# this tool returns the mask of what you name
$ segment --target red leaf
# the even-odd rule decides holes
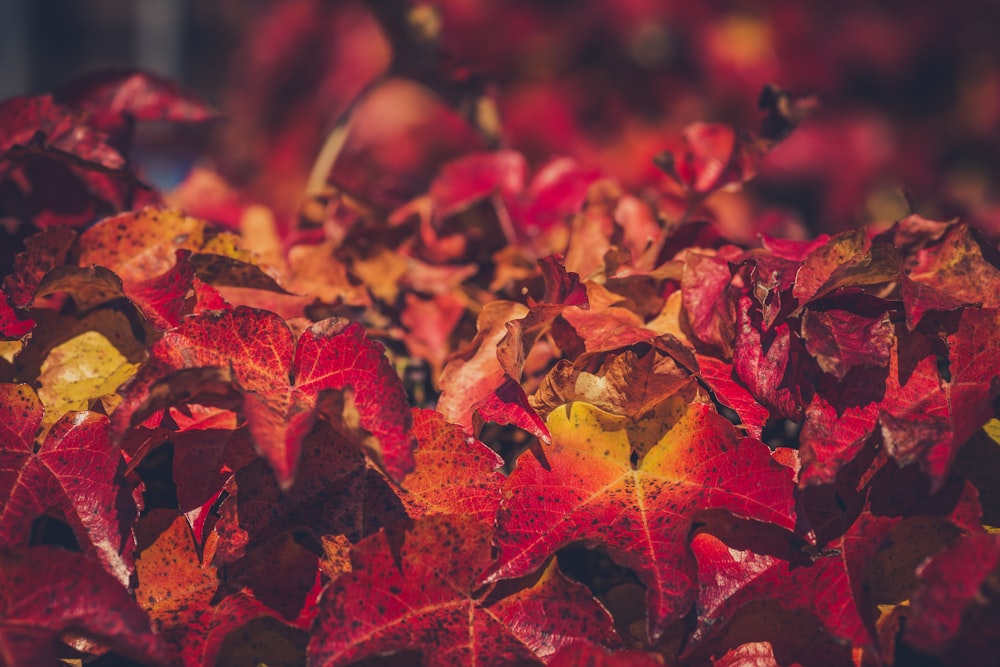
[[[0,654],[6,667],[28,667],[57,664],[64,651],[61,640],[66,634],[81,635],[100,642],[116,652],[147,664],[169,665],[162,640],[151,633],[148,619],[123,586],[95,563],[78,554],[51,547],[29,547],[10,550],[0,548]]]
[[[81,163],[108,170],[117,170],[125,165],[124,157],[107,143],[107,136],[102,132],[87,125],[84,117],[54,102],[51,95],[13,97],[0,105],[0,154],[8,158],[15,154],[16,150],[34,146],[42,150],[76,159]]]
[[[150,72],[119,70],[100,72],[83,77],[63,86],[56,91],[55,98],[61,103],[88,114],[88,124],[109,132],[120,131],[129,126],[128,121],[184,122],[193,123],[219,118],[220,114],[192,92],[183,90],[175,82]]]
[[[769,642],[755,642],[741,645],[729,651],[719,659],[713,661],[713,667],[781,667],[775,658],[773,648]]]
[[[730,286],[732,271],[728,261],[722,257],[706,255],[698,252],[685,253],[683,275],[681,280],[682,298],[685,313],[692,332],[698,340],[718,351],[724,359],[732,358],[735,333],[735,312],[736,308],[734,291]]]
[[[527,164],[523,156],[516,151],[507,150],[490,153],[472,153],[445,164],[431,185],[428,193],[434,203],[435,218],[440,219],[457,213],[496,194],[505,199],[514,197],[524,189],[527,173]]]
[[[605,544],[616,562],[633,569],[647,586],[650,638],[661,635],[668,622],[686,613],[695,595],[695,563],[685,541],[696,511],[721,508],[739,516],[793,527],[791,471],[772,461],[767,448],[755,440],[740,440],[731,424],[704,404],[692,403],[685,415],[663,434],[664,423],[652,422],[646,425],[609,414],[583,403],[573,403],[552,412],[547,421],[554,442],[542,446],[545,465],[528,456],[522,457],[506,485],[495,541],[500,551],[499,561],[488,571],[485,581],[521,576],[536,569],[559,548],[576,541]],[[630,463],[633,450],[643,453],[637,466]]]
[[[879,402],[884,394],[884,373],[849,374],[849,382],[843,383],[821,382],[816,393],[805,411],[805,421],[800,432],[800,454],[802,466],[799,477],[800,485],[832,483],[841,469],[853,460],[868,443],[878,424]]]
[[[144,518],[138,530],[141,539],[150,543],[144,545],[136,564],[138,578],[137,599],[147,612],[157,633],[170,648],[171,654],[183,667],[207,667],[218,664],[218,658],[228,634],[252,620],[264,617],[283,620],[276,610],[264,604],[246,589],[225,595],[220,601],[216,599],[222,582],[215,568],[200,561],[190,530],[184,518],[178,516],[170,523],[170,514],[161,510]],[[145,532],[154,529],[161,532],[146,537]]]
[[[979,624],[970,628],[963,628],[963,617],[973,620],[977,607],[982,611],[989,611],[984,592],[993,588],[1000,560],[1000,537],[994,534],[975,533],[965,536],[948,548],[922,564],[918,570],[919,585],[912,599],[912,614],[905,626],[902,638],[919,650],[934,654],[941,654],[948,650],[960,633],[967,632],[971,637],[972,645],[965,650],[958,646],[959,651],[974,656],[976,651],[972,647],[980,644],[988,651],[996,649],[995,603],[992,604],[992,618],[983,624],[981,615],[975,619]],[[984,632],[986,637],[976,637]]]
[[[91,412],[71,412],[55,423],[37,452],[33,446],[43,414],[40,402],[28,385],[4,384],[0,386],[0,413],[5,433],[0,457],[0,545],[10,548],[29,544],[33,520],[47,513],[53,513],[69,525],[84,553],[97,559],[107,571],[126,586],[133,570],[131,528],[136,512],[129,488],[123,484],[124,463],[119,450],[109,439],[107,417]]]
[[[220,518],[214,529],[219,538],[214,558],[217,564],[228,564],[238,560],[254,549],[274,538],[296,529],[306,529],[318,537],[325,535],[344,535],[352,542],[356,542],[385,525],[405,520],[405,511],[400,500],[389,490],[384,479],[365,465],[364,459],[355,449],[337,441],[329,425],[319,422],[303,441],[301,470],[291,488],[282,490],[264,461],[256,461],[238,470],[226,487],[229,496],[220,507]]]
[[[759,312],[754,308],[750,297],[744,296],[739,299],[736,342],[733,358],[736,375],[759,402],[785,417],[800,422],[804,408],[802,404],[801,389],[795,369],[795,350],[798,346],[798,341],[792,335],[789,322],[783,322],[764,334],[761,329]]]
[[[345,665],[364,657],[411,649],[421,650],[427,666],[468,664],[506,665],[548,657],[564,644],[587,637],[614,644],[616,640],[608,613],[593,599],[586,588],[563,577],[553,564],[532,587],[499,600],[478,591],[477,579],[490,561],[490,528],[467,516],[425,517],[403,534],[380,532],[355,546],[351,556],[353,570],[332,582],[323,595],[319,615],[309,649],[310,663],[319,666]]]
[[[489,422],[505,425],[513,425],[530,433],[543,442],[551,442],[551,437],[543,421],[529,403],[528,399],[519,383],[508,377],[503,382],[494,392],[472,407],[474,414],[483,422]]]
[[[696,195],[703,196],[715,190],[741,184],[752,178],[755,173],[761,153],[745,139],[738,136],[731,126],[719,124],[699,123],[687,126],[683,133],[685,148],[681,151],[662,154],[658,158],[658,165],[687,191]]]
[[[696,644],[715,632],[744,605],[767,599],[777,601],[783,608],[810,611],[837,641],[848,641],[855,647],[877,652],[878,646],[874,623],[875,591],[895,575],[893,568],[906,574],[906,559],[914,559],[955,535],[958,529],[978,525],[979,508],[976,492],[970,484],[955,476],[937,496],[929,496],[927,481],[914,468],[900,469],[890,462],[882,467],[855,497],[844,486],[820,488],[804,498],[805,512],[828,511],[835,495],[846,512],[837,511],[832,521],[820,524],[821,516],[810,516],[817,528],[817,552],[806,554],[791,546],[784,537],[766,536],[759,532],[733,547],[707,532],[697,535],[691,544],[698,561],[698,627],[692,635]],[[911,545],[906,539],[907,520],[923,542]]]
[[[25,243],[26,249],[15,257],[14,271],[5,278],[4,287],[14,308],[26,309],[33,301],[38,287],[49,272],[65,263],[67,253],[72,245],[76,235],[72,230],[58,229],[49,229],[40,232],[28,238]]]
[[[850,369],[857,366],[884,366],[888,364],[894,333],[887,311],[877,318],[867,317],[847,311],[834,309],[823,311],[815,311],[808,309],[802,315],[802,335],[806,349],[816,360],[822,370],[842,381]]]
[[[505,373],[497,357],[497,345],[507,334],[507,322],[526,315],[530,310],[522,304],[509,301],[498,300],[486,304],[480,312],[477,321],[477,334],[466,346],[456,351],[443,370],[439,382],[442,392],[436,407],[449,422],[457,423],[473,433],[473,406],[486,400],[504,382]]]
[[[266,311],[240,307],[232,310],[216,311],[188,317],[180,327],[169,331],[151,348],[151,359],[122,391],[124,400],[115,413],[115,432],[118,437],[129,427],[157,409],[197,398],[169,389],[169,383],[187,369],[211,368],[232,369],[232,385],[239,395],[238,402],[260,455],[269,461],[282,488],[288,489],[294,480],[300,444],[317,416],[317,401],[322,391],[352,388],[360,425],[375,437],[365,441],[366,451],[396,479],[401,479],[412,466],[413,439],[409,434],[410,417],[404,388],[378,344],[366,339],[362,327],[339,320],[324,320],[304,331],[295,347],[291,332],[280,317]]]
[[[180,410],[172,408],[168,412],[178,427],[174,432],[164,430],[163,437],[168,438],[173,445],[173,480],[176,487],[178,507],[187,517],[200,544],[207,512],[219,496],[234,471],[239,470],[257,457],[246,428],[237,429],[235,413],[198,405],[189,405],[185,414]]]
[[[918,324],[926,311],[933,310],[953,310],[966,306],[975,305],[990,308],[1000,308],[1000,270],[984,259],[982,250],[967,225],[958,223],[949,229],[941,242],[933,247],[919,250],[916,254],[916,263],[902,280],[902,295],[908,326],[912,329]]]
[[[951,409],[943,380],[938,370],[937,359],[930,340],[916,332],[908,335],[897,327],[897,335],[891,357],[884,398],[880,407],[879,425],[887,453],[902,465],[916,462],[931,477],[936,488],[946,477],[958,443],[954,438]]]
[[[612,651],[589,642],[573,642],[565,646],[553,655],[548,663],[548,667],[661,667],[663,663],[659,655],[630,650],[620,651]]]
[[[191,252],[187,250],[177,250],[175,265],[165,273],[141,282],[123,285],[128,298],[138,307],[157,329],[164,330],[181,325],[182,316],[191,309],[188,294],[192,290],[195,273],[190,261]]]
[[[22,319],[11,305],[5,294],[0,293],[0,338],[7,340],[13,340],[22,339],[34,328],[35,324],[34,320],[30,319]]]
[[[814,301],[840,288],[851,286],[869,286],[900,280],[900,260],[897,250],[887,243],[872,243],[862,227],[854,231],[842,233],[830,238],[828,242],[810,253],[796,275],[793,294],[801,305]]]
[[[441,414],[431,410],[413,409],[413,434],[418,444],[414,454],[415,469],[402,480],[403,489],[399,496],[411,518],[417,519],[427,514],[458,514],[475,517],[485,524],[492,525],[501,498],[500,489],[505,477],[498,471],[504,464],[503,459],[484,444],[468,436],[460,426],[446,422]]]
[[[736,412],[750,436],[759,438],[769,416],[769,410],[761,405],[748,390],[735,379],[733,365],[711,357],[698,355],[699,376],[709,388],[718,402]]]

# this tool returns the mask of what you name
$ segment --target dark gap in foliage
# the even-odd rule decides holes
[[[80,553],[80,547],[72,528],[63,519],[48,515],[41,515],[32,522],[30,544],[34,546],[56,546],[68,549]]]
[[[588,586],[595,595],[603,596],[617,586],[624,584],[635,584],[641,586],[641,582],[631,569],[621,566],[613,561],[604,547],[589,548],[579,543],[565,547],[556,553],[560,569],[568,576]]]
[[[174,444],[169,442],[158,447],[147,455],[138,466],[136,470],[145,485],[143,494],[145,512],[155,509],[169,509],[176,510],[179,506],[176,488],[173,477]]]
[[[502,472],[507,476],[515,468],[517,459],[527,450],[537,446],[537,439],[518,427],[507,425],[501,425],[493,423],[485,423],[477,438],[495,451],[504,459],[504,466]]]
[[[780,447],[787,447],[798,448],[799,444],[799,434],[802,425],[797,422],[787,419],[777,419],[769,422],[764,428],[761,435],[761,440],[773,449]]]

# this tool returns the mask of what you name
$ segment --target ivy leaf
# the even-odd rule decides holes
[[[888,364],[894,333],[888,312],[883,312],[880,317],[873,318],[842,310],[832,309],[824,311],[805,310],[802,319],[802,336],[806,349],[816,360],[822,370],[842,381],[850,369],[859,366],[883,367]]]
[[[701,342],[718,351],[722,357],[728,359],[732,357],[736,323],[734,290],[730,285],[734,273],[725,258],[691,251],[685,254],[683,275],[681,280],[682,300],[687,320],[695,337]]]
[[[685,539],[698,512],[713,509],[726,510],[737,516],[794,528],[791,470],[773,462],[767,449],[760,441],[740,439],[732,425],[704,403],[693,403],[668,425],[655,412],[646,423],[615,416],[583,403],[571,403],[550,413],[547,423],[554,442],[541,445],[545,463],[523,456],[505,486],[495,541],[500,557],[483,578],[486,582],[521,576],[535,570],[558,549],[573,542],[606,545],[615,561],[634,570],[646,586],[649,611],[648,635],[654,640],[662,634],[668,622],[686,613],[696,595],[695,562]],[[633,452],[639,456],[637,464],[632,463]]]
[[[301,443],[319,413],[317,401],[323,391],[353,388],[360,425],[375,437],[364,440],[367,453],[395,479],[401,479],[412,467],[413,437],[409,434],[410,417],[404,388],[378,344],[365,337],[362,326],[335,319],[320,321],[302,333],[296,345],[288,325],[278,316],[267,311],[239,307],[231,310],[213,311],[187,317],[181,326],[168,331],[150,350],[150,360],[122,390],[124,400],[114,415],[114,431],[117,437],[159,408],[194,400],[189,387],[182,391],[170,388],[170,382],[190,370],[218,368],[232,372],[228,383],[237,394],[236,402],[254,440],[258,453],[269,462],[282,488],[289,489],[294,480]]]
[[[826,244],[811,251],[796,274],[795,283],[792,292],[801,305],[817,300],[839,288],[854,286],[870,286],[900,280],[900,257],[894,246],[880,242],[872,243],[864,228],[852,231],[841,233],[829,239]]]
[[[75,635],[98,641],[120,654],[150,665],[168,666],[166,647],[162,640],[150,631],[149,620],[124,587],[96,563],[80,554],[46,546],[0,549],[0,654],[6,667],[25,667],[58,664],[60,655],[65,649],[60,639],[68,635]]]
[[[144,545],[136,563],[138,583],[135,597],[148,614],[157,633],[170,648],[173,656],[185,667],[207,667],[218,663],[218,658],[228,635],[254,619],[271,618],[283,623],[281,615],[245,589],[233,592],[225,591],[220,573],[215,567],[201,562],[188,524],[182,515],[171,518],[171,512],[159,510],[144,518],[137,531]],[[146,536],[152,530],[159,530],[158,534]],[[216,599],[221,591],[222,599]]]
[[[997,604],[986,597],[996,588],[994,582],[1000,565],[1000,538],[995,534],[974,533],[963,537],[948,548],[921,564],[917,574],[920,583],[912,598],[912,614],[905,627],[903,637],[910,644],[920,650],[933,654],[950,652],[974,661],[977,655],[986,655],[996,650],[1000,638],[996,632]],[[966,645],[955,644],[960,636],[964,638]]]
[[[309,652],[310,664],[325,667],[348,664],[361,658],[406,650],[420,650],[428,666],[468,664],[505,665],[545,659],[565,644],[588,637],[613,644],[617,642],[608,614],[584,587],[564,578],[553,563],[532,587],[499,599],[475,582],[491,561],[490,528],[471,517],[448,515],[422,518],[406,531],[379,532],[355,546],[351,553],[352,571],[334,580],[324,592]]]
[[[91,167],[110,171],[121,169],[125,163],[124,157],[107,142],[107,135],[97,129],[88,126],[83,116],[53,101],[52,95],[14,97],[0,104],[0,157],[9,159],[13,154],[30,147],[69,159]]]
[[[353,544],[385,525],[405,520],[406,514],[400,500],[388,488],[384,479],[366,466],[364,459],[357,450],[338,441],[330,425],[319,421],[302,442],[302,468],[291,487],[282,490],[266,462],[258,460],[239,469],[225,487],[228,496],[219,509],[220,516],[215,528],[218,538],[213,561],[219,564],[233,563],[267,542],[294,530],[307,530],[318,540],[323,536],[343,535]]]
[[[504,477],[498,471],[504,464],[503,459],[481,442],[467,435],[460,426],[446,422],[441,414],[436,411],[413,409],[413,434],[417,441],[414,470],[403,481],[399,496],[411,518],[416,519],[426,514],[460,514],[475,517],[486,524],[492,525],[501,498],[500,490]]]
[[[581,642],[574,642],[565,646],[556,653],[547,664],[551,667],[663,667],[658,655],[631,650],[619,651],[613,651],[586,641]]]
[[[130,70],[109,70],[92,74],[75,80],[59,88],[54,96],[61,103],[88,114],[88,123],[109,132],[120,131],[129,125],[128,121],[169,122],[200,122],[220,118],[220,113],[213,109],[192,92],[182,90],[175,82],[150,72]]]
[[[710,533],[700,533],[691,542],[698,561],[698,626],[692,637],[696,644],[715,633],[744,605],[761,600],[776,600],[783,608],[810,611],[836,640],[876,653],[879,649],[874,620],[876,604],[901,602],[913,587],[912,570],[923,554],[933,553],[963,529],[977,530],[980,512],[977,495],[971,485],[957,477],[950,478],[947,486],[934,496],[928,495],[929,483],[913,467],[901,469],[891,462],[884,464],[857,494],[849,491],[844,484],[813,490],[803,498],[804,512],[816,525],[817,549],[800,550],[782,536],[755,534],[740,540],[736,531],[730,545]],[[814,508],[827,512],[835,495],[847,510],[822,518]],[[813,592],[824,591],[819,598]]]
[[[763,152],[755,143],[737,134],[731,126],[698,122],[690,125],[683,130],[684,149],[659,155],[656,159],[658,166],[687,192],[697,196],[704,196],[715,190],[740,185],[754,176],[758,162]]]
[[[72,230],[48,229],[29,237],[25,242],[25,249],[15,257],[14,271],[4,278],[4,289],[10,297],[11,306],[22,309],[27,308],[32,302],[39,286],[47,274],[55,268],[65,263],[67,254],[75,238],[75,234]]]
[[[30,538],[32,522],[43,514],[53,513],[69,525],[84,553],[97,559],[107,571],[126,586],[133,570],[133,545],[129,530],[137,512],[129,488],[123,483],[124,463],[119,450],[109,438],[107,417],[93,412],[71,412],[62,417],[49,431],[40,447],[36,451],[34,441],[43,420],[43,410],[39,399],[27,385],[3,384],[0,388],[1,441],[0,458],[0,545],[7,547],[27,546]]]
[[[953,310],[968,306],[1000,307],[1000,270],[984,258],[982,249],[968,226],[964,224],[957,224],[950,227],[939,244],[916,251],[915,264],[902,280],[901,289],[907,324],[912,330],[928,310]]]

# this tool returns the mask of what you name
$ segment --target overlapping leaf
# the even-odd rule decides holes
[[[901,470],[890,463],[883,466],[866,487],[853,497],[847,488],[828,488],[804,500],[808,514],[811,505],[822,508],[834,492],[848,505],[844,514],[824,517],[815,512],[811,517],[817,527],[818,549],[808,554],[778,536],[753,535],[747,543],[731,547],[709,533],[696,536],[692,544],[699,566],[698,628],[692,637],[701,642],[709,633],[716,633],[734,613],[749,602],[770,599],[789,609],[809,610],[835,639],[877,654],[879,649],[874,620],[875,604],[895,604],[906,598],[914,584],[912,571],[923,555],[941,548],[961,530],[977,530],[980,509],[974,488],[954,476],[946,489],[929,498],[913,468]],[[813,593],[818,590],[824,591],[820,598]]]
[[[170,515],[162,512],[148,515],[140,526],[143,537],[149,529],[162,528],[144,548],[136,563],[138,580],[137,599],[148,614],[159,637],[169,646],[171,659],[186,667],[200,667],[218,664],[219,655],[229,634],[255,619],[268,618],[284,623],[276,610],[263,603],[248,590],[225,591],[223,581],[215,567],[201,563],[187,522],[179,515],[170,523]],[[222,600],[216,599],[221,590]],[[307,617],[301,625],[308,625]],[[257,656],[260,661],[266,656]]]
[[[51,514],[69,524],[83,553],[98,560],[107,572],[126,586],[133,570],[133,544],[129,533],[137,512],[130,490],[123,477],[124,465],[119,449],[110,440],[107,417],[93,412],[71,412],[62,417],[49,431],[39,448],[35,449],[35,439],[43,419],[42,406],[34,392],[26,385],[4,384],[0,386],[0,412],[3,416],[0,438],[0,545],[11,548],[29,545],[33,521],[46,514]]]
[[[584,587],[565,578],[553,563],[534,585],[515,594],[499,598],[481,590],[477,580],[490,561],[490,528],[470,517],[449,515],[424,518],[403,533],[379,532],[352,549],[352,571],[336,579],[324,593],[315,633],[308,649],[311,664],[329,666],[348,664],[364,657],[408,650],[421,651],[426,665],[506,665],[544,660],[566,643],[586,638],[616,644],[610,617]]]
[[[352,388],[361,426],[375,437],[364,441],[370,455],[394,477],[400,480],[412,466],[413,440],[409,433],[410,418],[402,385],[378,344],[365,337],[361,326],[331,319],[320,322],[303,331],[296,344],[290,329],[280,317],[270,312],[241,307],[232,310],[214,311],[188,317],[179,328],[170,330],[150,349],[151,359],[124,390],[125,400],[114,415],[115,433],[117,437],[157,409],[194,399],[204,387],[182,387],[171,383],[201,369],[217,369],[226,376],[222,384],[236,392],[236,402],[255,442],[258,452],[269,462],[282,488],[289,488],[294,479],[301,443],[318,416],[317,403],[322,391]]]
[[[537,569],[555,550],[573,542],[606,545],[616,561],[633,569],[648,588],[649,636],[658,638],[669,621],[686,613],[696,594],[695,563],[685,539],[698,512],[715,509],[789,528],[794,526],[791,471],[772,461],[766,448],[758,440],[740,439],[732,425],[704,403],[693,403],[665,423],[652,416],[649,424],[614,416],[583,403],[571,403],[550,413],[547,423],[554,442],[543,447],[544,465],[533,458],[523,456],[505,486],[505,498],[498,516],[499,559],[483,579],[489,581],[520,576]],[[633,452],[638,453],[638,463],[632,464]]]
[[[15,549],[0,548],[0,656],[7,667],[30,667],[41,664],[58,664],[61,652],[61,640],[71,634],[100,642],[117,653],[150,665],[169,666],[164,641],[150,631],[149,620],[123,585],[94,562],[79,554],[52,547],[22,547]]]

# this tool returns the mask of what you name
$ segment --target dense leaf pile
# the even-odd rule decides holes
[[[133,171],[130,149],[134,121],[206,122],[217,114],[200,100],[149,74],[122,73],[89,79],[52,95],[21,97],[0,104],[0,193],[24,246],[5,274],[0,311],[0,664],[13,666],[72,660],[114,665],[123,658],[147,665],[284,664],[573,665],[889,665],[920,657],[974,665],[1000,649],[996,600],[1000,539],[985,526],[995,525],[1000,361],[1000,252],[975,227],[911,214],[894,222],[805,239],[761,235],[740,243],[724,231],[760,227],[749,206],[720,226],[715,218],[813,105],[770,87],[761,99],[763,124],[754,134],[716,123],[691,123],[656,161],[665,174],[658,191],[633,192],[599,171],[566,157],[537,162],[517,151],[469,144],[435,170],[423,193],[394,205],[347,155],[290,227],[201,174],[170,196],[201,216],[173,207]]]

